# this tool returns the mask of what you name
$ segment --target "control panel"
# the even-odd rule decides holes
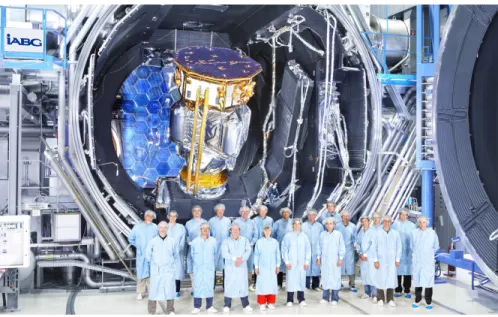
[[[0,268],[16,268],[29,266],[30,258],[30,217],[22,215],[20,216],[0,216]]]

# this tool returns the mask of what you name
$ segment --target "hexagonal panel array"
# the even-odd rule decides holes
[[[174,73],[174,67],[158,67],[141,65],[130,74],[121,87],[122,105],[120,116],[123,122],[122,137],[123,150],[121,160],[123,167],[131,178],[142,188],[153,188],[158,177],[177,176],[180,170],[185,163],[184,159],[178,155],[175,144],[170,141],[168,135],[170,112],[170,108],[173,103],[172,97],[169,93],[169,88],[172,83],[172,77]]]

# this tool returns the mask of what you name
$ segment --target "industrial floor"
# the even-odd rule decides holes
[[[362,289],[361,281],[357,280],[358,293],[352,293],[346,288],[340,292],[340,300],[338,306],[334,307],[329,304],[319,304],[321,293],[310,291],[304,293],[308,307],[302,308],[295,304],[292,308],[285,307],[286,293],[282,290],[277,297],[277,309],[273,311],[267,311],[262,314],[284,315],[297,314],[363,314],[367,315],[394,314],[498,314],[498,295],[478,288],[472,290],[470,286],[471,278],[467,271],[457,270],[457,277],[448,279],[446,284],[435,285],[433,298],[435,307],[429,312],[424,305],[417,309],[411,307],[412,301],[403,297],[395,299],[397,307],[391,308],[386,305],[381,308],[365,299],[359,299]],[[93,315],[107,314],[132,315],[147,315],[147,300],[136,301],[134,292],[108,293],[101,293],[97,291],[90,290],[79,293],[75,301],[74,310],[76,314]],[[12,313],[29,315],[34,314],[65,314],[67,301],[69,293],[62,291],[55,292],[44,292],[40,294],[26,294],[20,296],[20,311]],[[190,314],[193,307],[192,297],[186,292],[182,292],[181,297],[175,301],[176,314]],[[220,288],[215,293],[214,307],[221,311],[223,307],[223,292]],[[254,308],[253,314],[261,314],[254,293],[249,294],[250,305]],[[244,314],[239,300],[233,300],[231,314]],[[157,314],[163,314],[158,304]],[[204,307],[200,314],[207,314]],[[217,315],[224,315],[220,311]]]

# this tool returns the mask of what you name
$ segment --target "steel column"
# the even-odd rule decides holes
[[[431,227],[433,226],[434,210],[434,195],[433,186],[434,170],[424,169],[426,170],[422,170],[422,216],[426,216],[428,219],[428,226]]]
[[[20,112],[21,106],[21,94],[20,75],[13,75],[13,80],[10,86],[10,108],[9,131],[9,154],[8,187],[8,215],[17,215],[20,207],[20,195],[19,182],[20,176],[19,169],[19,165],[21,145],[21,132],[20,134],[21,120]]]

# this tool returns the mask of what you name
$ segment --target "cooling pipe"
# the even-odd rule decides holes
[[[91,271],[97,271],[103,273],[119,276],[130,279],[134,279],[129,273],[114,269],[108,268],[102,266],[90,264],[90,260],[86,255],[79,253],[75,253],[71,254],[60,254],[38,255],[36,257],[38,266],[43,268],[50,267],[78,267],[85,269],[84,272],[85,283],[90,287],[97,288],[115,286],[127,286],[136,285],[136,282],[121,282],[115,281],[109,282],[96,281],[91,278]]]

